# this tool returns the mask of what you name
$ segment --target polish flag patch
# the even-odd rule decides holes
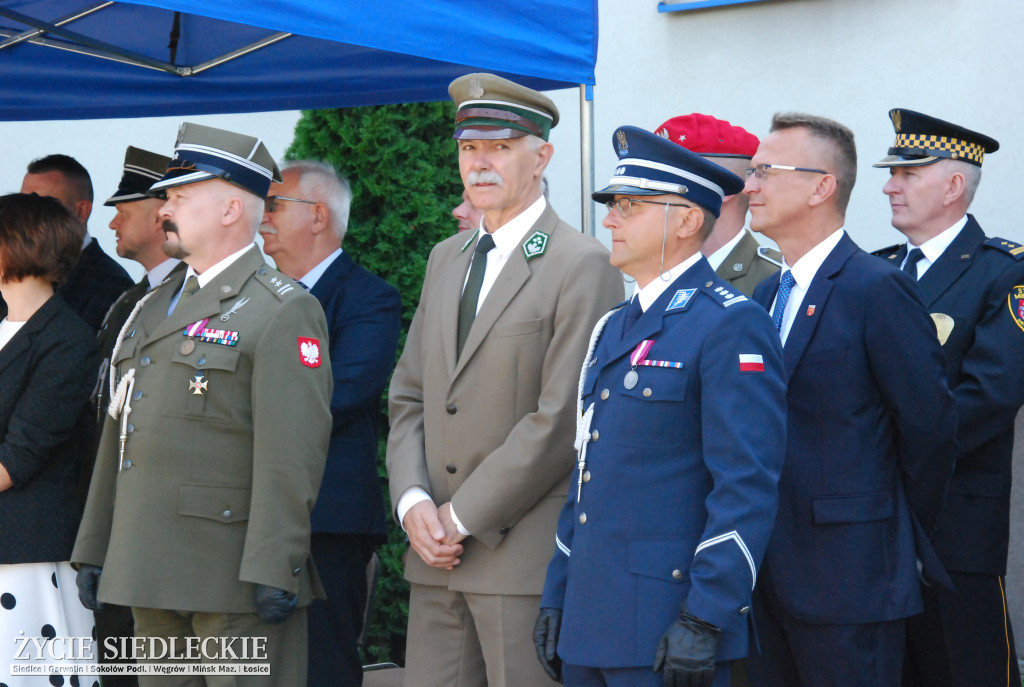
[[[321,358],[319,342],[317,339],[302,337],[298,337],[298,345],[300,357],[300,362],[305,366],[312,368],[320,367],[321,363]]]
[[[764,372],[765,369],[762,355],[756,354],[739,354],[739,366],[740,372]]]

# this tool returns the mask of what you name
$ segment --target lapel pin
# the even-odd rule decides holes
[[[811,316],[814,314],[816,305],[809,305],[806,312],[807,316]]]

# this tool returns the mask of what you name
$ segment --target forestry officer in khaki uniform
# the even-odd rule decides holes
[[[450,237],[432,250],[418,308],[390,387],[390,432],[387,456],[392,502],[412,544],[404,572],[411,585],[406,684],[417,687],[484,686],[534,687],[550,683],[536,660],[531,638],[558,516],[574,464],[575,401],[579,371],[594,323],[625,295],[619,272],[608,264],[608,250],[561,221],[541,195],[541,178],[554,150],[547,137],[558,118],[557,108],[546,96],[491,74],[470,74],[455,80],[448,89],[458,108],[455,133],[461,174],[471,203],[484,211],[483,229]]]
[[[271,179],[281,180],[276,165],[259,138],[184,123],[167,174],[150,190],[165,192],[165,251],[190,266],[149,293],[124,329],[112,356],[110,415],[104,427],[87,505],[71,561],[79,564],[79,593],[87,607],[109,602],[133,607],[137,637],[176,639],[179,651],[190,637],[238,637],[235,647],[256,648],[246,638],[262,638],[272,675],[217,676],[217,685],[302,685],[306,678],[306,606],[321,590],[309,554],[310,516],[322,474],[330,430],[331,367],[326,356],[326,324],[320,305],[298,285],[266,265],[254,239]],[[203,676],[141,677],[140,685],[204,685]],[[146,655],[141,662],[160,663],[168,659]],[[204,660],[230,663],[222,653]]]

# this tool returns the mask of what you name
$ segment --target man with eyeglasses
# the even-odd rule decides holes
[[[391,430],[386,454],[392,503],[413,547],[405,560],[405,577],[411,583],[405,679],[409,687],[533,687],[551,683],[537,662],[530,639],[558,513],[570,485],[576,383],[593,323],[623,298],[622,275],[608,264],[608,250],[561,221],[542,195],[541,179],[554,150],[548,138],[559,117],[555,104],[543,94],[492,74],[468,74],[453,81],[448,90],[457,108],[454,136],[461,175],[471,202],[485,213],[481,228],[470,234],[457,234],[436,245],[429,256],[421,297],[389,393]]]
[[[400,330],[401,300],[394,287],[353,262],[342,246],[348,223],[352,195],[349,183],[330,166],[316,161],[293,161],[283,165],[281,183],[272,183],[260,232],[264,242],[264,252],[273,258],[279,270],[297,282],[319,300],[327,318],[329,350],[334,383],[331,402],[332,430],[323,479],[312,515],[311,552],[328,598],[314,601],[309,607],[308,685],[362,685],[362,667],[358,647],[367,595],[366,570],[375,546],[386,540],[385,508],[377,470],[377,428],[381,418],[380,398],[393,368]]]
[[[700,248],[715,224],[724,198],[742,191],[741,177],[655,134],[625,125],[612,135],[619,163],[609,185],[591,196],[609,207],[603,223],[613,234],[611,263],[636,280],[633,299],[597,323],[579,386],[576,471],[558,526],[535,632],[536,653],[545,670],[572,686],[730,685],[729,662],[747,655],[751,593],[773,522],[785,437],[785,388],[781,346],[771,320],[762,309],[713,273]]]
[[[926,536],[934,530],[955,452],[955,416],[935,329],[910,278],[859,249],[843,229],[846,208],[856,177],[856,153],[852,131],[835,121],[801,113],[777,114],[751,162],[745,189],[750,198],[751,228],[775,240],[786,260],[780,277],[765,279],[753,295],[772,315],[782,343],[788,381],[786,455],[779,486],[779,510],[755,595],[755,619],[761,652],[752,651],[749,662],[751,685],[778,687],[876,687],[900,685],[906,618],[921,611],[921,579],[931,584],[949,583]]]
[[[1024,396],[1024,246],[1003,239],[986,237],[977,220],[968,211],[980,181],[984,156],[1000,148],[996,140],[958,125],[905,109],[892,109],[889,113],[897,138],[877,167],[888,168],[890,176],[883,189],[891,204],[893,226],[907,237],[905,242],[875,253],[914,277],[937,329],[958,411],[960,451],[935,536],[936,551],[956,586],[955,592],[931,587],[923,588],[925,612],[908,620],[904,686],[909,687],[995,686],[1021,683],[1004,588],[1009,538],[1014,421]]]
[[[704,241],[702,252],[718,276],[725,280],[734,288],[749,296],[763,279],[778,272],[781,265],[781,253],[767,246],[762,246],[752,232],[744,228],[748,209],[748,197],[741,192],[723,198],[721,211],[711,234]],[[657,128],[655,133],[690,150],[738,175],[743,175],[759,143],[758,138],[741,127],[708,115],[694,113],[670,119]]]

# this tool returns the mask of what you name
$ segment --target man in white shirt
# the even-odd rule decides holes
[[[1020,678],[1004,588],[1009,537],[1014,419],[1024,400],[1024,247],[1014,242],[986,236],[975,217],[967,213],[980,181],[984,156],[1000,148],[996,140],[958,125],[906,109],[892,109],[889,114],[897,137],[887,156],[874,166],[889,169],[890,176],[883,189],[891,204],[893,226],[906,236],[907,241],[876,253],[916,278],[924,302],[936,325],[958,411],[960,453],[935,535],[936,551],[955,584],[956,592],[924,587],[925,612],[908,621],[904,686],[932,687],[1017,685]]]
[[[786,457],[779,484],[779,510],[755,594],[755,615],[761,652],[752,651],[749,661],[751,685],[779,687],[894,687],[901,682],[905,619],[922,609],[919,571],[932,584],[948,583],[926,536],[934,530],[953,463],[955,432],[953,402],[945,381],[945,366],[932,323],[912,281],[903,273],[862,251],[844,231],[845,211],[856,178],[856,153],[852,132],[836,121],[790,112],[774,116],[771,129],[753,157],[745,191],[750,196],[751,228],[775,239],[786,261],[779,279],[762,282],[753,297],[771,313],[781,336],[788,380]]]
[[[597,319],[623,298],[620,273],[608,264],[608,250],[561,221],[542,196],[540,181],[553,152],[548,133],[558,120],[558,110],[547,96],[491,74],[470,74],[455,80],[448,89],[458,108],[455,136],[461,173],[471,203],[484,211],[483,229],[450,237],[431,251],[420,301],[388,393],[391,425],[387,458],[392,503],[411,543],[404,573],[411,584],[405,684],[416,687],[449,686],[531,687],[550,683],[537,661],[530,641],[558,512],[566,496],[573,459],[575,389],[590,332]]]

